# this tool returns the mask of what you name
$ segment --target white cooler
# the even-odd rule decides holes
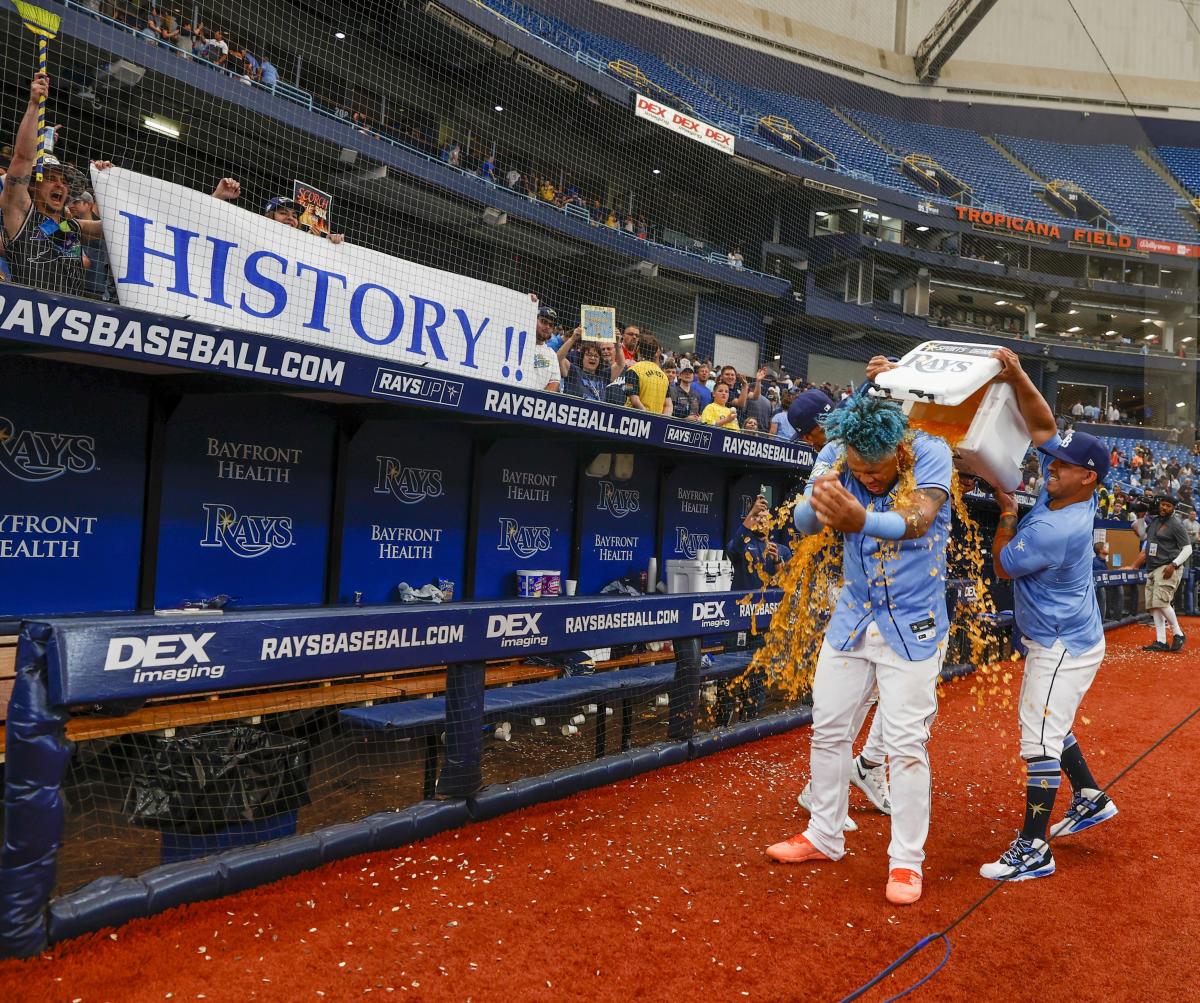
[[[1011,386],[993,381],[1002,367],[992,356],[995,346],[937,341],[925,342],[904,356],[897,368],[881,374],[876,381],[879,394],[902,403],[913,427],[924,428],[937,434],[940,428],[966,430],[955,450],[956,466],[965,472],[972,473],[1004,491],[1014,491],[1022,481],[1021,465],[1031,440]]]
[[[733,567],[731,561],[725,559],[713,560],[667,560],[666,565],[666,575],[667,591],[672,594],[698,592],[720,592],[732,590]]]

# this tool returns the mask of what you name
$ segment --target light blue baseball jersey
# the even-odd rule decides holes
[[[914,539],[887,541],[860,533],[844,534],[843,584],[826,633],[826,640],[839,651],[856,648],[872,620],[893,651],[908,660],[917,661],[935,654],[949,627],[945,596],[946,550],[950,534],[950,504],[943,504],[926,534]],[[941,489],[949,496],[953,455],[944,440],[917,431],[913,439],[915,487]],[[867,510],[890,511],[895,503],[896,488],[884,497],[873,496],[847,469],[839,479]],[[810,479],[817,477],[832,470],[840,459],[841,449],[829,442],[817,456]]]
[[[1047,648],[1061,639],[1069,655],[1077,656],[1097,645],[1105,635],[1096,599],[1093,572],[1093,530],[1096,508],[1096,497],[1058,509],[1049,509],[1049,498],[1044,483],[1033,507],[1020,522],[1015,536],[1000,552],[1001,565],[1014,582],[1014,615],[1016,626],[1022,635]],[[1043,481],[1053,459],[1042,452],[1040,456]],[[1057,435],[1046,444],[1056,448],[1060,442]]]

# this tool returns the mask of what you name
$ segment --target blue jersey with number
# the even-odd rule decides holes
[[[1033,507],[1020,522],[1014,538],[1000,551],[1001,566],[1014,581],[1014,619],[1020,634],[1047,648],[1061,640],[1069,654],[1075,657],[1098,645],[1105,635],[1095,595],[1093,563],[1093,530],[1096,508],[1095,496],[1059,509],[1051,509],[1046,487],[1044,483]],[[1041,474],[1045,481],[1052,458],[1041,453]],[[1060,444],[1057,435],[1046,444],[1055,449]]]
[[[855,649],[872,621],[895,653],[914,662],[935,655],[949,627],[945,596],[946,553],[950,532],[950,504],[943,503],[928,531],[921,538],[885,541],[859,532],[844,535],[843,584],[825,638],[838,650]],[[949,497],[953,455],[944,440],[917,431],[912,438],[915,487],[940,489]],[[886,496],[874,496],[846,469],[839,479],[867,510],[891,511],[896,499],[896,487]],[[840,459],[841,449],[829,442],[817,456],[811,478],[830,472]]]

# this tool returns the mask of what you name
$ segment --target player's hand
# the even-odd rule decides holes
[[[50,84],[50,79],[48,74],[39,72],[33,78],[30,88],[30,103],[37,103],[48,97]]]
[[[1014,495],[998,488],[994,488],[994,497],[1000,510],[1000,515],[1018,515],[1018,506]]]
[[[885,372],[898,368],[898,364],[890,361],[884,356],[878,355],[873,357],[868,361],[866,369],[866,376],[869,381],[874,382],[879,375]]]
[[[110,169],[114,166],[111,161],[98,160],[92,161],[91,166],[95,169],[101,171]]]
[[[862,530],[866,516],[866,510],[862,505],[842,484],[837,475],[829,474],[816,478],[810,500],[813,510],[824,525],[843,533],[858,532]]]
[[[1006,348],[1001,348],[993,353],[991,357],[1001,363],[1001,371],[995,379],[999,382],[1011,383],[1026,377],[1021,365],[1020,360],[1016,353]]]
[[[1176,567],[1173,563],[1167,563],[1163,569],[1163,579],[1168,580],[1173,579]]]
[[[345,238],[344,234],[334,234],[332,233],[327,236],[330,244],[341,244],[344,242]]]

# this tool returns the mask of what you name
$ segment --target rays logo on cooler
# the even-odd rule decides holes
[[[675,527],[675,550],[689,559],[695,559],[700,551],[709,549],[710,535],[690,532],[686,527]]]
[[[497,547],[497,551],[508,551],[523,559],[531,558],[539,553],[548,552],[551,548],[551,529],[545,526],[521,526],[515,518],[499,517],[501,543]]]
[[[205,514],[205,532],[199,546],[206,547],[223,547],[239,558],[256,558],[277,549],[293,546],[293,519],[289,516],[240,515],[233,506],[223,503],[202,503]]]
[[[640,491],[633,489],[626,489],[618,488],[611,480],[601,480],[599,484],[600,490],[600,498],[597,505],[597,511],[606,511],[619,519],[640,510]]]
[[[404,466],[396,457],[377,455],[377,481],[373,491],[377,494],[390,494],[398,501],[405,504],[414,504],[430,498],[443,497],[444,471],[437,469],[428,469]]]
[[[11,420],[0,415],[0,469],[20,480],[32,483],[49,481],[68,473],[87,474],[96,468],[94,436],[31,430],[18,430]]]

